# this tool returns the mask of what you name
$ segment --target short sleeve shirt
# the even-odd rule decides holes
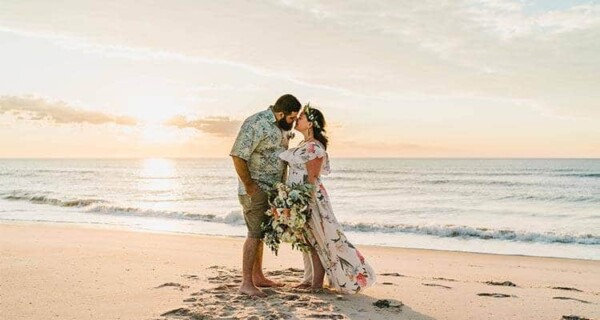
[[[246,160],[251,177],[259,186],[262,190],[267,191],[271,189],[275,183],[283,181],[285,169],[285,164],[279,157],[280,153],[287,150],[289,143],[288,134],[277,126],[275,115],[269,107],[267,110],[259,112],[251,116],[244,121],[233,146],[231,150],[230,155]],[[243,183],[240,180],[239,184],[238,193],[242,195],[246,193]]]

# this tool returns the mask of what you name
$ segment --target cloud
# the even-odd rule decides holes
[[[89,15],[89,6],[76,1],[60,8],[51,2],[39,1],[34,5],[20,2],[0,3],[1,31],[33,36],[49,37],[67,47],[86,52],[97,52],[112,57],[124,57],[139,60],[178,61],[188,64],[196,64],[216,74],[218,69],[248,71],[266,78],[290,81],[304,88],[326,90],[325,94],[370,99],[399,99],[412,94],[443,96],[467,95],[477,98],[528,100],[571,115],[598,115],[596,85],[600,79],[597,36],[600,32],[600,5],[590,2],[579,5],[570,5],[584,1],[570,1],[556,9],[543,0],[372,1],[275,0],[256,3],[237,3],[235,8],[220,2],[204,3],[195,7],[184,1],[171,1],[168,12],[149,1],[123,1],[117,8],[108,2],[97,2],[93,15]],[[154,24],[139,24],[138,15],[155,17]],[[79,19],[85,19],[85,24],[72,24]],[[292,44],[295,50],[281,50]],[[244,12],[243,16],[231,13]],[[540,8],[532,11],[532,5]]]
[[[469,0],[444,2],[425,0],[409,6],[404,2],[374,2],[364,3],[348,1],[296,1],[286,0],[283,4],[323,20],[327,20],[359,35],[369,33],[374,42],[380,35],[388,44],[373,44],[373,48],[379,48],[378,61],[385,62],[388,53],[396,52],[396,61],[376,73],[379,81],[370,79],[357,82],[367,90],[372,82],[387,96],[392,92],[401,96],[408,92],[439,95],[463,94],[478,98],[530,100],[549,109],[576,116],[599,116],[600,110],[596,107],[599,95],[594,87],[600,80],[599,42],[595,40],[600,32],[600,4],[585,4],[565,7],[558,10],[542,10],[534,13],[521,1],[493,0]],[[374,69],[379,62],[363,63]],[[354,74],[363,71],[353,67]]]
[[[467,2],[465,13],[467,18],[480,25],[480,27],[489,32],[494,33],[505,40],[517,37],[544,35],[546,36],[556,34],[585,30],[596,27],[600,24],[600,5],[586,4],[572,6],[563,10],[548,10],[536,13],[532,13],[528,12],[528,5],[522,1],[490,0],[482,0],[476,1],[472,0]]]
[[[235,135],[240,127],[242,121],[231,119],[227,117],[209,117],[201,119],[192,119],[188,120],[185,116],[177,116],[165,122],[165,125],[170,126],[174,126],[182,129],[187,128],[191,128],[220,137],[231,137]]]
[[[137,122],[134,118],[123,116],[117,116],[95,111],[91,111],[73,107],[62,101],[49,101],[45,99],[29,95],[23,96],[17,96],[5,95],[0,97],[0,114],[9,114],[13,115],[19,120],[32,120],[36,121],[45,120],[60,124],[80,124],[84,123],[98,125],[111,123],[128,126],[135,126]]]

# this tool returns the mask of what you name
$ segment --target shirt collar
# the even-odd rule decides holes
[[[269,121],[273,123],[276,123],[277,121],[274,113],[272,109],[272,106],[269,106],[266,113],[267,114],[266,116]]]

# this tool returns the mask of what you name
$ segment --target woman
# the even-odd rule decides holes
[[[330,172],[329,160],[326,152],[328,140],[325,134],[325,120],[321,112],[307,105],[300,114],[295,129],[304,135],[304,140],[298,147],[290,149],[280,154],[280,158],[287,162],[289,166],[289,172],[288,183],[312,183],[316,188],[310,205],[311,217],[307,224],[306,236],[311,248],[310,256],[313,269],[311,287],[314,291],[323,288],[324,274],[328,276],[330,287],[344,293],[356,293],[374,284],[376,279],[374,271],[357,249],[348,241],[332,210],[328,195],[320,179],[321,174],[326,175]],[[303,287],[302,283],[299,287]]]

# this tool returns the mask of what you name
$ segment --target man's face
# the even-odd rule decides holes
[[[281,119],[278,120],[278,126],[282,129],[286,131],[288,131],[292,129],[295,121],[297,120],[298,112],[293,112],[287,115],[285,115],[282,111],[281,115]]]

